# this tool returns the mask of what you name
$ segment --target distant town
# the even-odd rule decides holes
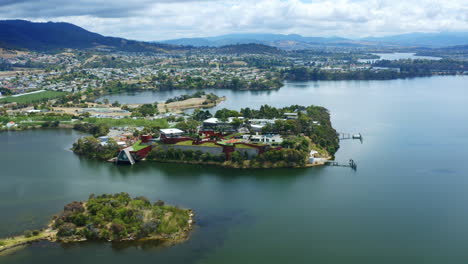
[[[396,58],[383,60],[382,50],[341,48],[306,50],[283,50],[259,44],[240,44],[216,48],[196,48],[185,50],[175,49],[164,52],[133,52],[102,49],[66,49],[45,52],[1,49],[0,93],[0,130],[6,131],[42,128],[72,128],[93,136],[80,138],[73,146],[73,151],[77,154],[118,164],[134,164],[141,160],[160,162],[178,162],[196,164],[211,164],[234,168],[304,167],[322,165],[332,158],[339,147],[338,133],[332,127],[328,110],[317,106],[292,106],[278,109],[264,104],[260,109],[248,108],[239,110],[224,109],[211,113],[208,109],[221,104],[230,98],[218,96],[216,92],[206,93],[202,89],[259,90],[270,90],[281,89],[285,82],[327,80],[382,80],[439,75],[462,75],[468,73],[468,63],[442,54],[438,57],[419,56],[415,53],[392,53]],[[159,102],[140,104],[127,104],[116,101],[110,102],[105,96],[131,92],[176,90],[186,90],[185,94]],[[393,49],[383,49],[383,52],[393,52]]]

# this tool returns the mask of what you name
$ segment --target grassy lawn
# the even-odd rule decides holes
[[[226,139],[230,139],[236,137],[237,136],[241,136],[244,134],[240,133],[233,133],[235,134],[231,134],[225,137]]]
[[[208,143],[204,143],[198,146],[209,147],[221,147],[217,145],[216,144],[211,142],[206,142]]]
[[[242,144],[236,144],[236,148],[240,148],[243,149],[241,148],[246,149],[254,149],[254,147]]]
[[[106,124],[112,127],[121,127],[125,126],[138,127],[156,127],[165,128],[169,127],[167,120],[165,119],[148,120],[144,119],[137,119],[125,118],[121,119],[103,118],[85,118],[84,121],[87,122],[97,124]]]
[[[186,141],[182,141],[175,144],[176,145],[184,145],[185,146],[190,145],[191,147],[192,143],[192,140],[188,140]]]
[[[200,145],[192,145],[192,140],[186,140],[188,141],[184,141],[176,143],[175,145],[191,146],[195,146],[212,147],[221,147],[219,146],[214,143],[210,142],[204,143]]]
[[[149,146],[147,145],[141,145],[141,141],[138,141],[133,145],[132,146],[134,150],[134,151],[138,151],[147,147]]]
[[[0,100],[0,104],[4,103],[8,103],[15,102],[19,104],[29,104],[37,102],[45,101],[63,96],[67,94],[66,92],[50,91],[46,91],[42,92],[31,94],[16,97],[8,96],[10,97],[1,98]]]

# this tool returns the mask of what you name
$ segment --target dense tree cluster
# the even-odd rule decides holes
[[[450,59],[432,60],[426,60],[418,59],[414,60],[408,59],[402,59],[400,60],[392,60],[394,61],[386,60],[381,60],[374,63],[375,66],[384,67],[399,68],[401,72],[412,74],[429,74],[432,72],[461,72],[468,71],[468,61],[459,61]]]
[[[264,166],[265,163],[269,163],[274,164],[278,167],[289,167],[304,166],[309,153],[301,151],[294,149],[282,149],[280,150],[271,150],[257,156],[256,157],[253,162],[262,164],[259,166]]]
[[[424,76],[428,76],[428,73],[421,73],[415,74],[404,72],[400,72],[392,70],[377,70],[366,69],[350,71],[333,71],[323,70],[319,68],[294,67],[292,68],[283,70],[282,75],[284,79],[293,81],[324,80],[387,80],[401,78]]]
[[[195,151],[191,150],[185,150],[170,148],[166,150],[161,147],[156,147],[151,151],[147,157],[148,160],[165,161],[177,161],[200,162],[223,162],[226,160],[224,154],[216,155],[207,152],[205,153],[199,150]]]
[[[334,155],[339,147],[339,141],[336,130],[331,126],[330,115],[327,109],[319,106],[310,106],[306,107],[297,105],[281,108],[277,108],[267,105],[262,105],[259,110],[244,108],[240,110],[240,115],[247,119],[261,119],[265,118],[270,119],[277,119],[274,124],[266,125],[261,132],[268,133],[278,133],[282,135],[296,135],[303,134],[309,137],[312,141],[312,142],[325,149],[329,154]],[[282,120],[285,113],[298,113],[298,119]]]
[[[141,85],[137,84],[134,83],[130,84],[124,82],[116,81],[109,81],[103,85],[103,89],[105,92],[110,94],[113,93],[132,92],[137,91],[141,89]]]
[[[119,241],[125,239],[129,240],[144,238],[154,236],[165,236],[188,231],[189,227],[190,211],[171,206],[167,206],[161,200],[151,204],[148,198],[141,196],[132,199],[128,193],[117,193],[119,194],[108,195],[104,194],[99,196],[91,195],[87,202],[73,202],[65,206],[63,212],[54,218],[53,224],[53,228],[57,230],[57,235],[59,239],[80,239],[84,238],[92,240],[104,239],[110,241]]]
[[[188,119],[177,123],[175,127],[182,130],[187,132],[191,134],[196,134],[197,130],[197,129],[201,123],[202,122],[197,121],[193,119]]]
[[[90,134],[96,137],[103,136],[107,135],[109,132],[109,126],[105,124],[81,123],[76,123],[73,128],[78,131]]]
[[[307,160],[308,154],[308,150],[289,148],[291,149],[284,148],[279,150],[269,150],[259,155],[255,155],[251,157],[248,156],[247,152],[241,150],[237,150],[231,153],[231,158],[229,164],[236,164],[241,167],[259,168],[272,167],[291,167],[304,166]],[[160,147],[155,147],[147,157],[148,160],[159,161],[171,161],[194,162],[212,162],[221,164],[225,164],[226,160],[225,154],[214,155],[210,153],[206,152],[190,150],[185,150],[170,148],[166,150]]]
[[[182,101],[193,98],[200,98],[205,95],[206,95],[206,93],[202,91],[197,91],[196,93],[192,94],[187,94],[173,97],[166,100],[166,104],[179,101]]]
[[[280,78],[263,79],[253,80],[245,80],[235,77],[231,79],[223,79],[219,78],[209,79],[204,79],[200,77],[195,77],[187,76],[183,79],[176,79],[175,77],[164,74],[160,74],[152,77],[152,80],[160,90],[187,89],[222,89],[245,90],[264,90],[280,88],[283,84]]]
[[[242,114],[235,110],[231,110],[226,108],[224,108],[217,111],[216,112],[214,116],[214,117],[222,120],[226,120],[230,117],[238,117]]]
[[[72,146],[72,151],[77,154],[85,156],[90,158],[104,160],[108,160],[116,156],[118,151],[119,151],[119,147],[115,141],[109,140],[106,144],[102,144],[99,140],[94,137],[90,136],[91,137],[86,137],[78,139]]]
[[[154,115],[159,113],[158,109],[157,104],[144,104],[135,108],[129,109],[132,113],[132,117],[139,117],[154,116]]]
[[[3,96],[12,95],[12,91],[10,89],[6,88],[0,87],[0,92]]]
[[[209,110],[206,110],[204,111],[200,109],[195,109],[192,115],[192,118],[195,120],[199,121],[203,121],[207,119],[212,117],[212,115]]]

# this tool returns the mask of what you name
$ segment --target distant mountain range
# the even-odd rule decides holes
[[[0,47],[16,49],[43,50],[50,50],[67,48],[82,49],[97,48],[107,50],[138,51],[136,52],[151,51],[159,51],[163,52],[169,50],[179,49],[182,47],[166,44],[142,42],[113,37],[108,37],[95,33],[86,30],[73,24],[60,22],[35,23],[23,20],[2,20],[0,23]]]
[[[206,46],[217,47],[227,45],[253,43],[268,45],[284,49],[303,49],[321,46],[357,47],[376,46],[392,46],[436,48],[468,44],[468,32],[444,32],[440,33],[414,33],[390,36],[382,37],[369,37],[355,40],[338,37],[306,37],[295,34],[288,35],[274,34],[230,34],[213,37],[199,38],[185,38],[161,41],[163,43],[179,45],[189,45],[197,47]]]
[[[231,34],[213,37],[201,38],[186,38],[154,42],[145,42],[105,36],[91,32],[70,23],[56,22],[36,23],[23,20],[0,20],[0,48],[39,50],[49,50],[69,48],[78,49],[91,49],[142,52],[170,52],[185,51],[199,47],[222,47],[215,52],[233,52],[242,53],[242,48],[261,53],[271,53],[276,51],[267,46],[283,49],[307,49],[321,47],[378,47],[382,46],[397,47],[419,47],[436,48],[468,45],[468,33],[459,32],[431,33],[415,33],[383,37],[371,37],[355,40],[338,37],[306,37],[295,34],[286,35],[276,34]],[[241,46],[243,44],[257,44],[253,45]]]
[[[360,40],[363,41],[372,42],[378,44],[393,44],[403,46],[413,46],[435,48],[463,45],[468,45],[468,32],[443,32],[439,33],[413,33],[382,37],[369,37]]]
[[[318,46],[328,45],[335,46],[357,46],[362,45],[355,41],[338,37],[306,37],[295,34],[286,35],[278,34],[261,34],[247,33],[245,34],[231,34],[212,37],[200,38],[185,38],[162,41],[160,42],[162,43],[178,45],[188,45],[198,47],[208,46],[209,47],[219,47],[227,45],[244,44],[253,43],[267,45],[284,49],[303,49],[312,48]]]

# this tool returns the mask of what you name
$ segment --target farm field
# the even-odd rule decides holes
[[[67,94],[66,92],[50,91],[43,91],[45,92],[41,92],[29,94],[18,96],[10,96],[3,98],[0,99],[0,104],[5,103],[10,103],[15,102],[19,104],[28,104],[45,101],[63,96]]]

